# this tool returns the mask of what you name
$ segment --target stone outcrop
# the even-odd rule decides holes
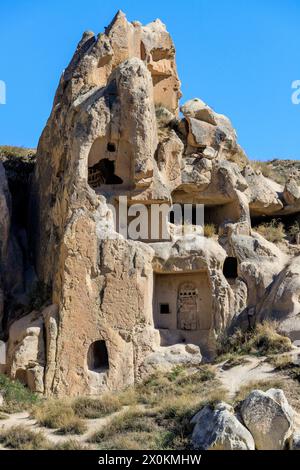
[[[231,406],[221,402],[214,407],[207,405],[192,418],[191,423],[194,427],[192,435],[192,444],[195,449],[204,450],[255,450],[255,444],[252,436],[250,433],[235,416],[233,408]]]
[[[26,167],[26,178],[15,179],[7,160],[0,167],[0,302],[1,336],[8,344],[7,372],[12,378],[17,376],[33,390],[50,395],[89,395],[122,388],[138,381],[156,368],[168,368],[175,364],[197,364],[214,356],[219,335],[235,324],[248,324],[250,315],[253,322],[275,317],[292,339],[299,339],[298,310],[298,248],[288,243],[277,245],[268,241],[254,230],[255,221],[271,217],[296,217],[300,212],[297,180],[289,180],[284,187],[253,168],[238,143],[236,132],[229,118],[218,113],[198,98],[184,103],[179,114],[180,84],[176,68],[174,43],[160,19],[144,26],[137,22],[129,22],[121,11],[98,37],[92,32],[85,32],[70,63],[62,74],[51,113],[39,142],[34,173]],[[187,219],[180,220],[184,203],[191,207]],[[211,230],[211,237],[203,236],[203,227]],[[125,199],[127,203],[125,218],[122,210]],[[199,206],[205,210],[197,220]],[[227,445],[235,445],[230,437]]]

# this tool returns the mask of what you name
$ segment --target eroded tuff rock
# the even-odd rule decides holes
[[[71,61],[63,73],[55,96],[53,108],[39,142],[34,176],[26,178],[26,192],[30,186],[29,214],[24,209],[10,175],[0,167],[0,313],[3,317],[1,334],[8,344],[7,373],[13,377],[18,376],[34,390],[50,395],[97,394],[132,384],[157,367],[168,367],[174,363],[197,363],[214,355],[219,334],[236,322],[247,323],[249,315],[258,321],[275,316],[294,339],[300,335],[297,322],[298,288],[297,247],[271,244],[252,229],[255,218],[291,216],[300,212],[297,182],[290,181],[283,187],[250,166],[230,120],[198,99],[191,100],[181,106],[183,117],[179,117],[180,82],[177,75],[174,44],[164,25],[158,20],[144,26],[137,22],[130,23],[120,11],[102,35],[85,32]],[[179,205],[180,214],[184,203],[192,206],[190,220],[178,222],[170,216],[165,228],[155,223],[155,215],[166,208],[163,219]],[[215,227],[211,238],[204,237],[201,225],[194,219],[196,204],[205,205],[204,220],[206,227]],[[42,292],[40,305],[31,308],[30,291],[37,275]],[[129,208],[127,221],[122,218],[121,206],[126,196]],[[146,209],[138,224],[136,204]]]
[[[192,444],[195,449],[204,450],[254,450],[255,446],[254,439],[246,427],[237,419],[231,406],[221,402],[214,407],[207,405],[192,418],[191,423],[194,427],[192,435]]]
[[[294,412],[288,403],[283,391],[279,389],[269,389],[266,393],[259,390],[255,390],[250,393],[243,403],[241,409],[241,415],[245,424],[253,436],[255,441],[256,448],[259,450],[280,450],[284,449],[294,429]]]

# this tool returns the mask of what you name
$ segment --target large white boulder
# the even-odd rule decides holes
[[[251,433],[255,441],[256,450],[283,450],[293,431],[294,421],[294,411],[289,405],[285,396],[281,389],[270,389],[266,392],[259,390],[253,390],[244,401],[241,408],[241,413],[244,423]]]
[[[233,408],[227,404],[222,402],[213,408],[207,405],[193,417],[191,423],[195,425],[192,435],[192,444],[195,449],[206,450],[254,450],[255,446],[253,438],[250,433],[237,418],[234,414]]]

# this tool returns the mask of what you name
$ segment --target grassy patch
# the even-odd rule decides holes
[[[122,406],[120,399],[115,395],[103,395],[102,397],[97,399],[86,397],[79,398],[74,401],[73,405],[73,409],[76,415],[81,418],[93,419],[102,417],[120,410]]]
[[[244,365],[250,362],[248,360],[242,356],[234,356],[228,359],[227,359],[223,365],[223,370],[228,370],[241,365]]]
[[[25,427],[20,425],[21,426],[14,426],[0,433],[0,442],[3,446],[11,449],[26,450],[32,450],[47,449],[49,444],[46,438],[42,432],[34,432]]]
[[[1,407],[0,411],[8,413],[18,412],[30,409],[34,404],[38,402],[38,397],[22,384],[17,380],[13,381],[6,376],[0,373],[0,392],[4,399],[4,403]]]
[[[267,240],[273,243],[279,242],[283,240],[286,236],[285,228],[283,223],[275,219],[274,219],[270,222],[268,222],[262,223],[257,226],[253,227],[253,230],[257,232],[261,235]]]
[[[253,329],[249,329],[245,332],[238,328],[230,335],[226,334],[219,340],[218,356],[225,357],[223,356],[228,354],[235,355],[251,354],[258,355],[267,355],[281,353],[290,351],[292,348],[292,344],[289,338],[279,333],[279,327],[276,322],[267,321],[257,324]]]
[[[240,388],[235,397],[234,400],[235,403],[238,403],[244,400],[252,391],[257,389],[258,390],[266,391],[271,388],[283,388],[283,379],[272,379],[270,380],[266,380],[252,381],[245,385]]]
[[[70,439],[68,440],[57,444],[49,449],[50,450],[89,450],[89,447],[81,443],[74,439]]]
[[[272,162],[260,161],[256,161],[254,160],[250,162],[253,169],[257,171],[258,170],[266,177],[271,179],[279,184],[284,185],[286,181],[287,178],[283,171],[276,171],[276,168],[273,167]]]
[[[47,427],[47,428],[63,430],[64,429],[75,427],[79,428],[80,424],[79,420],[76,417],[73,409],[70,402],[67,401],[55,400],[54,399],[45,401],[33,408],[33,416],[37,421],[39,425]]]
[[[5,146],[0,146],[0,157],[22,157],[33,156],[36,154],[36,150],[23,147],[4,145]]]
[[[288,354],[289,355],[275,356],[269,358],[269,362],[274,366],[275,371],[279,371],[284,372],[292,379],[297,381],[300,382],[300,365],[293,360],[292,356]]]
[[[57,434],[63,435],[70,434],[80,435],[85,433],[87,429],[87,426],[85,422],[81,419],[77,417],[73,417],[75,418],[71,419],[64,425],[58,429]]]
[[[140,410],[136,408],[132,408],[124,412],[119,415],[114,417],[108,424],[95,433],[90,437],[89,441],[95,443],[100,443],[104,440],[107,440],[117,434],[124,434],[132,432],[145,432],[150,433],[157,429],[157,427],[155,423],[149,414],[144,410]]]

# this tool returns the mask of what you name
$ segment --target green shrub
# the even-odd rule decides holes
[[[17,380],[12,380],[3,374],[0,374],[0,392],[4,399],[4,405],[2,405],[1,410],[8,413],[23,411],[31,408],[34,404],[38,402],[38,396],[33,393],[20,382]]]

